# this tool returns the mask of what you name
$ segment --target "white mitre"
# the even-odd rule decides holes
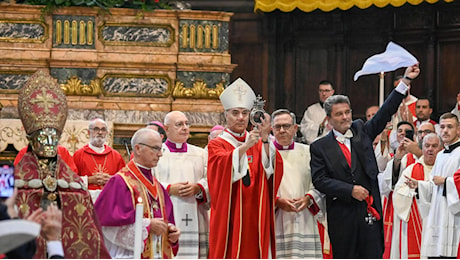
[[[232,83],[223,91],[219,97],[224,108],[226,110],[234,108],[245,108],[249,110],[253,108],[256,97],[254,92],[250,86],[243,80],[243,79],[239,78]]]

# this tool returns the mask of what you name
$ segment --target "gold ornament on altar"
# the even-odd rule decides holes
[[[19,115],[24,126],[25,131],[29,135],[38,130],[45,128],[53,128],[57,130],[61,133],[65,124],[68,110],[66,97],[56,80],[43,70],[39,70],[34,74],[31,77],[20,91],[18,97],[18,107]]]

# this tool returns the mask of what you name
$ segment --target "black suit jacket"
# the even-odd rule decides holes
[[[359,202],[351,196],[354,185],[361,185],[367,189],[374,199],[373,206],[379,213],[382,217],[382,209],[377,177],[379,172],[374,153],[372,143],[376,136],[382,132],[385,127],[387,122],[391,120],[391,116],[396,112],[403,99],[403,95],[397,91],[393,90],[383,105],[370,121],[364,123],[361,119],[353,121],[350,129],[353,133],[351,140],[351,159],[352,163],[351,170],[332,131],[324,137],[317,140],[310,145],[311,157],[311,166],[312,178],[314,187],[326,195],[327,212],[329,229],[330,232],[345,232],[351,227],[345,223],[352,220],[358,218],[366,216],[357,216],[352,209],[358,205],[366,206],[363,202]],[[378,222],[383,231],[382,220]]]

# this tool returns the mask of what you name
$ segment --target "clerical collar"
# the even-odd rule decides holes
[[[450,145],[445,145],[445,149],[443,153],[450,153],[455,149],[460,146],[460,139],[456,139],[458,140],[454,143]]]
[[[286,146],[280,145],[276,140],[273,142],[275,147],[277,148],[275,149],[282,150],[293,150],[294,148],[294,141],[291,141],[293,142],[289,145]]]
[[[89,144],[89,148],[90,148],[95,152],[100,154],[104,152],[105,150],[105,145],[104,145],[101,147],[97,147],[95,146],[90,143]]]
[[[224,130],[228,132],[231,134],[235,137],[241,137],[245,136],[246,132],[245,130],[243,133],[238,133],[234,132],[227,128]]]
[[[149,168],[140,164],[136,162],[134,162],[136,166],[140,168],[141,169],[150,170],[153,168]]]
[[[187,152],[187,143],[175,143],[167,139],[165,143],[165,144],[169,149],[172,152]]]

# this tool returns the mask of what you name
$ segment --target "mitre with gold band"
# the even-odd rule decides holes
[[[18,98],[18,109],[20,117],[26,132],[29,135],[38,130],[49,127],[58,130],[61,134],[66,122],[67,114],[68,110],[66,97],[56,80],[43,70],[39,70],[34,74],[33,74],[22,89],[20,90]]]
[[[245,108],[249,110],[253,109],[254,102],[256,98],[255,94],[251,87],[242,79],[238,78],[225,89],[219,97],[224,108],[226,110],[234,108]]]

